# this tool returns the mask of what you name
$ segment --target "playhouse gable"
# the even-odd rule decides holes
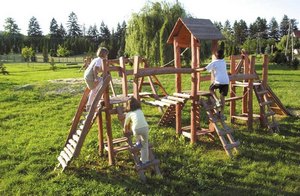
[[[189,47],[191,38],[191,34],[199,40],[217,40],[224,39],[223,35],[221,33],[213,24],[209,19],[205,19],[187,18],[183,19],[179,18],[176,23],[167,41],[167,43],[172,44],[175,36],[176,38],[177,36],[177,40],[180,45],[184,46]]]

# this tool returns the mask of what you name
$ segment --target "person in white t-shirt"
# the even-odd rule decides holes
[[[86,69],[84,73],[84,79],[87,86],[91,91],[90,92],[87,104],[86,105],[86,110],[89,111],[95,97],[98,89],[100,88],[103,83],[103,78],[98,76],[98,73],[102,72],[103,60],[108,58],[109,51],[105,48],[104,47],[100,47],[97,51],[96,56],[97,54],[97,57],[93,59]]]
[[[135,147],[140,148],[142,149],[140,150],[141,156],[141,162],[140,166],[149,162],[149,153],[148,144],[149,126],[141,109],[141,105],[139,101],[135,98],[131,96],[129,107],[129,111],[126,115],[124,125],[125,131],[126,133],[129,129],[130,131],[130,123],[131,125],[131,129],[137,141]]]
[[[228,93],[229,83],[229,77],[227,72],[226,63],[224,59],[224,51],[222,50],[218,50],[215,55],[216,59],[211,62],[206,67],[198,69],[199,71],[203,71],[208,70],[206,71],[212,72],[214,79],[213,83],[210,85],[209,89],[216,101],[216,105],[217,107],[221,107],[221,112],[220,110],[219,114],[222,119],[225,119],[224,113],[225,97],[226,97]],[[215,90],[219,88],[220,98],[220,102],[217,96]]]

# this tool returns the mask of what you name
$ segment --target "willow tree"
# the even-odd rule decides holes
[[[164,2],[160,3],[159,2],[151,3],[153,2],[148,2],[139,13],[133,13],[130,20],[128,22],[128,26],[126,34],[126,40],[125,53],[130,56],[138,55],[147,58],[150,65],[158,65],[166,62],[166,59],[171,59],[174,57],[166,56],[172,54],[172,47],[165,47],[166,42],[169,35],[175,23],[179,17],[185,17],[185,11],[178,2],[174,6]]]

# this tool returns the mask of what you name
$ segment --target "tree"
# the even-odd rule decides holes
[[[280,34],[282,38],[283,36],[288,34],[289,24],[289,19],[287,15],[284,15],[282,20],[280,24]]]
[[[268,26],[268,30],[269,38],[273,39],[277,41],[279,40],[280,36],[279,27],[277,22],[275,18],[273,16]]]
[[[235,53],[235,46],[236,46],[234,42],[234,39],[233,30],[232,30],[230,22],[227,20],[226,20],[223,26],[223,30],[221,32],[225,38],[224,43],[225,51],[225,55],[228,56],[229,56]]]
[[[25,61],[29,63],[29,60],[34,56],[34,52],[32,48],[31,47],[27,47],[27,46],[23,48],[22,49],[22,53],[21,51],[22,57],[23,57]]]
[[[111,49],[110,42],[111,33],[109,29],[102,20],[100,27],[99,36],[100,34],[100,41],[101,39],[100,45],[109,49]],[[111,54],[109,54],[109,58],[111,58]]]
[[[56,20],[54,19],[56,18],[52,18],[52,19],[50,23],[50,36],[54,38],[59,37],[59,26]]]
[[[173,7],[166,3],[158,3],[160,2],[150,3],[148,2],[143,8],[141,12],[137,13],[133,13],[131,18],[128,23],[126,34],[126,41],[125,52],[131,56],[135,55],[139,55],[147,58],[151,64],[159,65],[162,61],[164,62],[166,61],[161,59],[167,54],[166,51],[160,50],[162,49],[161,44],[165,44],[167,40],[167,34],[170,33],[175,23],[179,17],[184,16],[183,9],[179,3],[177,2]],[[173,56],[168,58],[173,59]],[[169,23],[165,23],[166,20]]]
[[[17,24],[16,24],[14,19],[10,17],[9,17],[5,19],[5,23],[4,28],[5,32],[9,34],[19,34],[20,32],[20,30]]]
[[[71,51],[67,50],[67,48],[62,47],[64,46],[59,45],[57,51],[57,56],[61,57],[65,57],[69,56],[70,52]]]
[[[246,22],[243,20],[238,21],[240,22],[235,21],[233,27],[233,32],[235,41],[238,46],[242,45],[247,38],[248,36],[248,28]]]
[[[76,14],[73,12],[71,12],[69,16],[69,19],[67,23],[68,32],[68,36],[73,37],[77,37],[82,36],[82,31],[78,23],[78,20]]]
[[[27,34],[29,35],[27,36],[36,37],[40,37],[42,36],[42,32],[39,24],[36,18],[34,17],[32,17],[29,22]]]
[[[6,18],[4,28],[4,37],[6,41],[6,43],[4,49],[6,53],[13,52],[19,53],[23,41],[23,37],[20,33],[20,30],[18,26],[15,22],[13,18],[9,17],[10,18]]]

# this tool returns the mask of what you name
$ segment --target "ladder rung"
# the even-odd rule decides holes
[[[79,140],[79,136],[75,134],[74,134],[72,138],[73,138],[73,141],[74,139],[77,143]]]
[[[58,156],[58,158],[57,158],[61,165],[63,169],[67,166],[67,164],[65,160],[62,158],[64,157]]]
[[[271,111],[269,112],[268,112],[264,115],[267,117],[275,115],[275,112]]]
[[[113,139],[112,143],[115,144],[122,143],[123,142],[127,142],[128,140],[128,138],[126,137],[123,137],[119,138]],[[104,144],[107,144],[107,141],[105,141]]]
[[[70,151],[72,154],[75,152],[75,149],[72,145],[68,144],[66,146]]]
[[[77,144],[73,139],[69,139],[68,141],[75,149],[77,145]]]
[[[66,162],[67,164],[69,162],[71,158],[69,157],[65,151],[61,151],[60,156],[62,156]]]
[[[83,130],[78,130],[80,129],[76,130],[76,133],[79,137],[81,135],[82,131]]]
[[[67,153],[70,158],[72,158],[73,154],[67,147],[64,147],[64,151]]]
[[[172,104],[176,104],[179,102],[176,101],[163,98],[162,97],[161,101],[164,102]]]
[[[239,146],[241,144],[239,143],[241,142],[237,141],[229,144],[227,144],[223,147],[228,150]]]
[[[235,96],[237,97],[232,97],[225,99],[225,103],[226,102],[242,99],[244,97],[242,96]]]
[[[264,101],[266,102],[261,102],[260,105],[261,106],[269,105],[274,102],[272,101]]]
[[[174,96],[185,98],[190,98],[191,96],[189,94],[177,93],[173,93]]]
[[[161,162],[157,159],[155,159],[151,160],[151,161],[147,163],[142,165],[143,166],[136,166],[137,171],[138,170],[141,170],[149,167],[155,165],[157,165]]]
[[[268,92],[268,90],[261,90],[263,91],[258,91],[257,94],[260,95],[267,94]]]
[[[170,100],[178,101],[184,103],[185,100],[186,99],[177,97],[173,96],[169,96],[169,94],[166,98]]]

